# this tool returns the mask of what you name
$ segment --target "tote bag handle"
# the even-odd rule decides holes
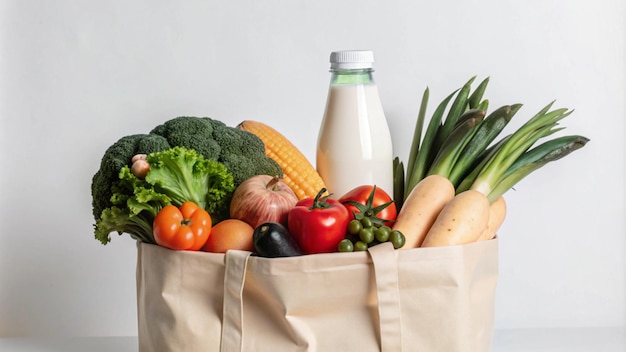
[[[391,243],[387,242],[369,248],[368,250],[373,262],[376,284],[378,305],[379,323],[379,329],[381,341],[381,351],[385,352],[392,351],[401,351],[402,332],[399,284],[398,264],[398,260],[395,254],[395,249]]]
[[[381,352],[401,351],[401,315],[399,295],[399,287],[398,264],[393,246],[389,243],[384,243],[368,249],[373,264],[375,277],[378,303],[379,325],[379,330],[381,341]],[[224,295],[221,346],[221,352],[243,351],[243,292],[248,261],[251,253],[244,251],[231,250],[226,253],[225,261]]]
[[[227,352],[243,351],[243,291],[248,261],[251,253],[246,251],[232,250],[228,250],[225,255],[224,299],[223,300],[223,316],[220,351]]]

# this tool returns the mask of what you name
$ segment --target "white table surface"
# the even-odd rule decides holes
[[[617,327],[613,328],[574,328],[552,329],[522,329],[496,330],[494,340],[494,352],[612,352],[626,352],[626,328]],[[0,338],[0,351],[5,352],[101,352],[134,352],[138,351],[136,335],[127,337],[70,337],[28,338]]]

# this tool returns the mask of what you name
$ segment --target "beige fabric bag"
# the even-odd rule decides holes
[[[388,243],[373,247],[367,252],[322,254],[288,258],[260,258],[243,251],[230,251],[226,254],[182,251],[175,251],[143,243],[138,244],[137,282],[139,351],[358,351],[419,351],[436,352],[459,351],[492,351],[495,291],[497,281],[498,239],[459,246],[396,250]]]

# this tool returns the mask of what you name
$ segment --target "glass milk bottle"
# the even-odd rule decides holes
[[[333,198],[338,198],[359,185],[375,185],[391,195],[393,194],[393,154],[391,137],[376,85],[373,78],[373,51],[337,51],[330,54],[331,78],[325,111],[317,142],[316,167]]]

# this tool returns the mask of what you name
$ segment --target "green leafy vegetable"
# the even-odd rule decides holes
[[[215,224],[225,216],[224,210],[235,188],[232,175],[223,164],[212,160],[206,159],[194,150],[181,147],[175,147],[166,151],[149,154],[146,158],[150,165],[150,170],[144,180],[157,191],[169,197],[174,205],[179,206],[186,201],[192,201],[202,208],[208,211],[214,219]]]
[[[119,171],[119,181],[113,184],[111,202],[112,206],[103,210],[95,225],[95,236],[102,244],[110,242],[110,232],[127,233],[134,238],[144,242],[155,243],[152,231],[152,224],[157,213],[164,207],[171,204],[178,206],[187,201],[192,201],[209,212],[216,223],[221,220],[218,216],[226,211],[228,202],[235,188],[232,175],[222,163],[205,159],[196,151],[182,147],[175,147],[164,151],[152,153],[146,156],[151,168],[144,181],[131,174],[130,166],[125,166]]]
[[[562,130],[557,124],[573,112],[564,108],[551,110],[553,102],[547,105],[513,133],[497,139],[508,124],[521,108],[521,104],[504,105],[487,115],[489,101],[483,98],[489,79],[484,79],[472,93],[471,85],[476,77],[472,77],[469,81],[446,97],[435,109],[425,132],[423,130],[429,94],[429,88],[424,91],[415,128],[405,176],[398,174],[403,171],[403,163],[394,158],[394,195],[403,195],[404,201],[416,184],[428,175],[435,174],[448,178],[454,186],[457,194],[468,189],[478,190],[484,194],[493,202],[526,176],[548,163],[560,159],[581,148],[590,140],[585,137],[576,135],[559,137],[545,142],[534,148],[532,147],[541,140]]]

